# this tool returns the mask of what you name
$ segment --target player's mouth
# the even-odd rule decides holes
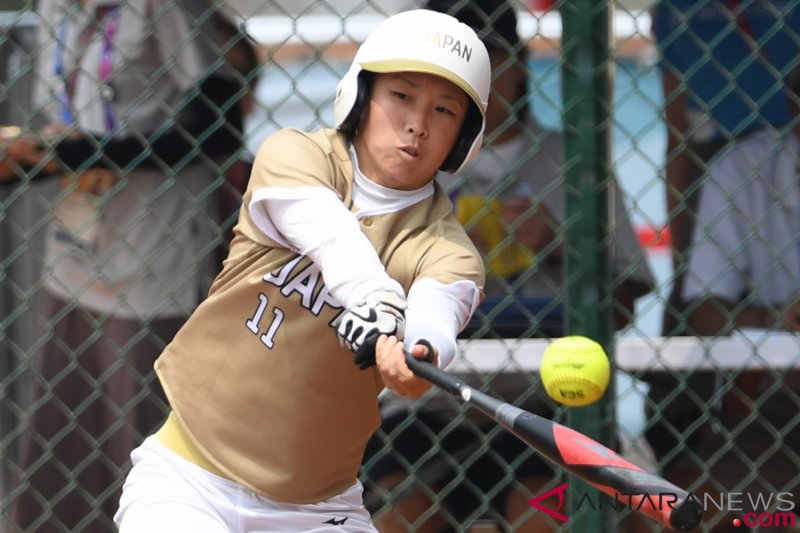
[[[421,158],[420,152],[416,147],[409,145],[405,145],[399,147],[400,152],[405,155],[405,156],[414,160],[417,160]]]

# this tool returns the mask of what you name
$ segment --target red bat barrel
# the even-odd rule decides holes
[[[565,470],[633,509],[641,512],[662,524],[680,531],[690,531],[699,525],[703,511],[701,503],[689,493],[657,475],[649,473],[623,458],[606,446],[572,429],[499,400],[469,387],[452,375],[414,357],[406,352],[406,361],[412,372],[473,405],[498,422],[556,466]]]

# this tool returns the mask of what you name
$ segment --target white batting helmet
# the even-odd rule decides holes
[[[417,72],[437,75],[453,83],[465,91],[471,104],[455,146],[442,165],[441,170],[455,174],[476,154],[482,142],[486,110],[491,80],[491,68],[488,53],[484,45],[473,30],[450,15],[429,10],[418,9],[402,12],[390,17],[379,24],[358,49],[351,66],[338,85],[334,108],[336,128],[352,133],[357,126],[368,95],[362,72],[386,73],[393,72]]]

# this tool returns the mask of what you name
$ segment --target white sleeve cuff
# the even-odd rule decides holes
[[[439,352],[439,368],[446,368],[454,359],[456,352],[456,336],[466,325],[480,302],[480,292],[478,286],[472,281],[465,280],[446,285],[433,279],[423,279],[413,284],[409,292],[406,316],[406,331],[404,343],[408,349],[420,339],[427,339]]]

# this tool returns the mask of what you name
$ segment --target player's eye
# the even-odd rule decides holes
[[[391,91],[391,95],[394,97],[403,101],[405,101],[409,100],[410,96],[406,93],[401,91]]]

